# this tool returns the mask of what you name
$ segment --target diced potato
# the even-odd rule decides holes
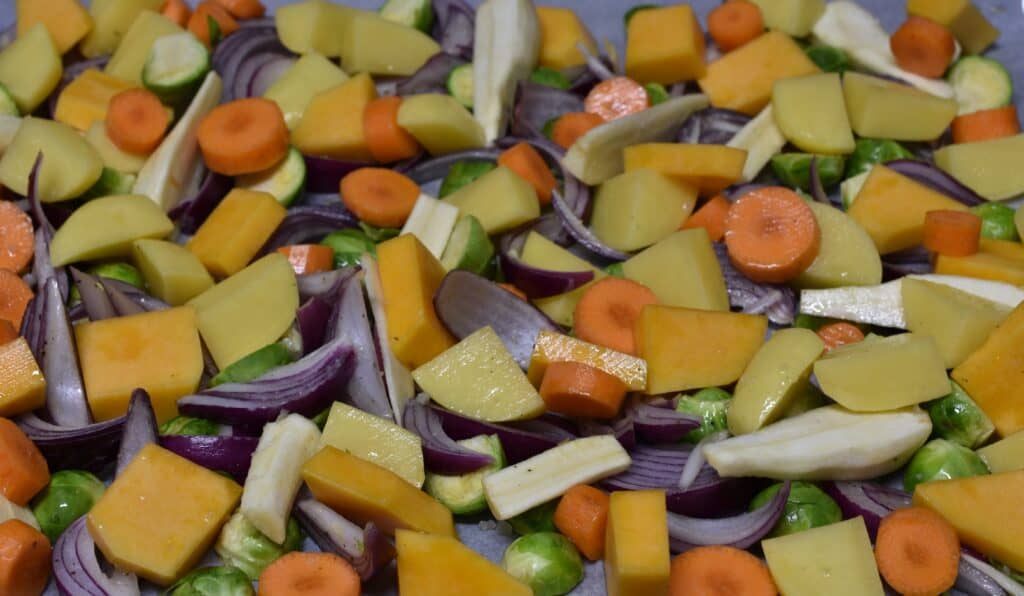
[[[821,154],[846,154],[854,152],[855,144],[849,121],[839,74],[834,73],[821,74],[790,78],[777,81],[774,86],[772,104],[775,121],[786,138],[803,151]]]
[[[343,160],[370,161],[372,157],[367,146],[362,122],[365,105],[377,97],[376,88],[369,74],[361,74],[314,96],[307,106],[299,123],[293,130],[291,136],[292,143],[304,154],[325,156]]]
[[[853,131],[862,137],[891,139],[905,141],[928,141],[938,138],[948,127],[957,113],[959,104],[953,99],[940,98],[906,85],[848,70],[843,76],[843,86],[846,105]]]
[[[16,0],[16,14],[17,32],[20,37],[38,23],[45,24],[60,54],[65,54],[93,28],[93,19],[77,0],[52,0],[48,2],[41,2],[37,0]]]
[[[594,272],[594,281],[598,281],[607,275],[606,273],[535,232],[530,232],[521,251],[520,258],[524,263],[547,270],[567,272],[590,271]],[[573,316],[576,305],[590,284],[587,284],[573,291],[551,297],[535,299],[534,304],[550,318],[561,325],[569,327],[573,326]]]
[[[942,255],[937,255],[935,261],[935,274],[954,275],[1003,282],[1018,286],[1024,286],[1024,264],[1017,260],[1000,255],[983,252],[979,252],[965,257],[953,257]]]
[[[56,267],[76,262],[113,257],[124,257],[130,255],[132,242],[144,238],[164,238],[172,232],[174,226],[161,209],[147,198],[137,195],[115,195],[90,201],[75,211],[56,232],[51,242],[50,257]]]
[[[1013,198],[1024,193],[1024,169],[1020,164],[1020,156],[1024,154],[1024,133],[1015,136],[986,141],[948,145],[935,152],[934,157],[936,165],[987,199],[994,201]]]
[[[95,150],[73,129],[64,124],[35,117],[24,118],[14,138],[0,159],[0,184],[22,195],[27,194],[29,176],[39,154],[44,154],[37,182],[37,192],[41,202],[54,202],[77,197],[90,188],[99,178],[102,172],[103,164]]]
[[[647,393],[656,394],[732,384],[739,378],[764,341],[768,320],[762,316],[737,313],[706,311],[658,305],[644,308],[634,330],[639,353],[648,363],[648,380]]]
[[[271,253],[187,302],[196,309],[201,335],[210,353],[221,370],[243,357],[279,339],[291,325],[298,307],[298,292],[294,272],[286,257],[278,253]]]
[[[268,193],[237,188],[229,192],[187,243],[186,248],[194,254],[213,275],[223,278],[234,274],[243,269],[260,250],[287,214],[285,207]]]
[[[984,343],[963,362],[953,370],[951,376],[968,394],[993,422],[999,435],[1005,437],[1024,429],[1024,409],[1020,406],[1024,401],[1024,353],[1020,350],[1024,337],[1024,306],[1018,306],[989,336]]]
[[[146,60],[156,40],[164,36],[182,33],[183,29],[173,22],[159,13],[148,11],[143,11],[136,17],[120,42],[105,68],[105,72],[136,84],[141,84],[142,71]]]
[[[79,49],[86,58],[91,58],[106,54],[112,54],[138,15],[144,11],[158,11],[162,4],[162,0],[106,0],[102,1],[93,0],[90,5],[90,14],[93,18],[94,24],[93,28],[81,42]]]
[[[638,169],[617,176],[602,184],[595,197],[590,225],[596,235],[609,246],[624,251],[631,251],[647,247],[663,239],[679,229],[692,212],[697,198],[697,189],[682,181],[670,178],[653,170]]]
[[[329,57],[341,56],[348,28],[355,17],[364,12],[357,9],[323,0],[307,0],[303,2],[281,6],[275,13],[275,22],[278,36],[284,46],[297,54],[305,54],[316,52]]]
[[[413,136],[431,155],[440,155],[470,149],[482,147],[486,144],[483,129],[470,113],[450,95],[438,94],[421,94],[405,98],[399,110],[398,119],[399,125]]]
[[[406,530],[396,530],[398,588],[406,593],[414,592],[419,596],[467,596],[479,594],[500,594],[504,596],[530,596],[534,593],[529,587],[510,576],[506,571],[452,537],[429,534]]]
[[[417,29],[387,20],[373,13],[360,12],[348,24],[341,49],[341,64],[348,72],[366,72],[373,74],[392,76],[405,76],[410,75],[420,68],[427,60],[440,51],[439,45],[429,36]]]
[[[30,114],[41,104],[56,87],[61,79],[63,71],[61,56],[45,25],[39,23],[27,31],[0,52],[0,84],[4,85],[11,94],[21,113]]]
[[[340,402],[335,402],[332,406],[320,440],[320,447],[330,446],[380,466],[396,474],[417,488],[421,488],[425,478],[423,454],[420,437],[393,422]]]
[[[659,595],[668,594],[670,567],[669,539],[665,495],[663,490],[615,491],[610,496],[607,522],[604,567],[608,596]]]
[[[818,255],[809,267],[791,282],[798,288],[826,288],[876,285],[881,283],[883,270],[880,257],[872,239],[862,227],[847,214],[827,204],[809,201],[808,206],[813,212],[821,230],[821,242]]]
[[[1024,430],[1013,434],[1001,440],[977,450],[978,455],[983,459],[993,474],[1024,470]]]
[[[739,181],[742,177],[747,155],[746,150],[720,145],[667,143],[647,143],[627,147],[623,152],[626,173],[638,169],[650,169],[671,177],[675,177],[698,188],[702,196],[712,196],[719,193],[725,188]]]
[[[517,420],[536,417],[544,412],[545,404],[495,332],[488,326],[473,333],[429,362],[413,371],[413,376],[417,384],[437,402],[448,409],[476,419],[495,422]]]
[[[908,330],[914,333],[933,337],[942,354],[946,368],[954,368],[962,362],[984,342],[995,327],[999,325],[1009,313],[1010,308],[972,295],[948,286],[917,279],[905,278],[901,284],[902,299]]]
[[[277,103],[283,114],[288,128],[293,129],[299,124],[306,109],[316,95],[339,85],[348,80],[348,75],[332,62],[320,54],[313,52],[302,56],[287,70],[264,92],[263,97]]]
[[[149,393],[158,423],[162,423],[177,415],[177,399],[196,392],[204,368],[202,350],[197,329],[196,312],[190,306],[82,323],[75,326],[76,340],[86,393],[93,416],[98,421],[114,419],[126,413],[132,392],[137,388],[143,388]]]
[[[855,412],[873,412],[893,410],[941,397],[949,393],[949,385],[943,358],[935,341],[930,337],[912,333],[907,333],[867,342],[852,344],[831,351],[815,363],[814,371],[823,392],[844,407]]]
[[[778,331],[761,347],[739,379],[728,412],[728,423],[730,434],[737,435],[751,433],[776,420],[792,405],[796,397],[807,391],[812,366],[825,349],[823,342],[814,332],[807,329],[792,328]]]
[[[647,385],[647,366],[645,361],[637,357],[583,341],[573,337],[559,333],[545,330],[538,334],[530,360],[527,375],[533,385],[539,386],[548,367],[553,362],[568,361],[579,362],[599,369],[620,379],[630,391],[643,391]]]
[[[506,167],[500,165],[442,200],[459,208],[461,216],[471,215],[477,218],[487,233],[492,235],[507,231],[537,218],[540,214],[540,207],[535,190],[527,181]]]
[[[577,44],[581,44],[593,54],[598,54],[596,43],[584,24],[573,9],[537,5],[536,9],[540,30],[541,39],[539,57],[539,66],[560,70],[584,64],[585,59]]]
[[[698,81],[703,92],[709,96],[712,106],[733,109],[754,116],[770,103],[774,84],[777,80],[819,73],[819,69],[790,37],[784,33],[776,31],[765,34],[713,62],[708,66],[706,76]]]
[[[809,35],[813,26],[825,11],[825,0],[752,0],[761,10],[766,26],[770,29],[780,31],[796,38],[803,38]]]
[[[862,516],[845,521],[762,541],[762,546],[772,575],[781,592],[789,596],[816,596],[822,594],[833,596],[881,596],[885,594],[876,564],[871,542]]]
[[[705,228],[696,228],[676,232],[649,248],[625,261],[622,266],[625,277],[649,287],[663,305],[728,312],[730,306],[724,278]]]
[[[158,298],[174,306],[183,304],[202,293],[214,285],[214,281],[195,254],[175,243],[161,240],[141,239],[132,243],[132,252],[133,260],[145,279],[147,288]]]
[[[100,158],[104,167],[126,173],[135,174],[139,172],[146,163],[147,157],[125,152],[116,146],[107,135],[104,122],[98,121],[93,123],[86,133],[84,138],[93,148]]]
[[[61,90],[54,113],[54,120],[67,124],[80,131],[85,131],[97,124],[103,126],[110,100],[118,93],[139,86],[137,84],[113,75],[107,74],[91,67],[82,73]],[[133,156],[138,160],[142,157]]]
[[[653,8],[635,13],[627,25],[626,75],[640,82],[668,84],[702,78],[706,73],[704,36],[691,6],[683,3],[672,6]]]
[[[19,337],[0,346],[0,416],[10,418],[18,414],[29,412],[44,406],[46,401],[46,381],[25,338]]]
[[[1000,31],[990,23],[977,7],[969,0],[907,0],[907,12],[911,15],[921,16],[948,27],[956,37],[967,53],[980,54],[999,38]]]

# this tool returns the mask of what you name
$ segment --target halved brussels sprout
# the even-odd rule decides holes
[[[539,532],[520,537],[507,547],[502,559],[502,567],[511,575],[531,588],[536,596],[557,596],[566,594],[582,581],[584,573],[582,560],[575,546],[563,535],[553,532]]]
[[[988,474],[989,470],[979,455],[962,445],[943,439],[933,439],[918,450],[907,465],[904,475],[904,489],[912,493],[918,484],[935,480],[953,479]]]

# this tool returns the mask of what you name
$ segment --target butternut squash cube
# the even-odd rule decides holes
[[[767,33],[718,59],[708,66],[706,75],[698,81],[703,92],[709,96],[711,104],[715,107],[732,109],[754,116],[770,103],[774,84],[777,80],[820,73],[818,68],[789,36],[779,31]]]
[[[197,256],[206,268],[214,275],[221,278],[231,276],[244,268],[259,251],[287,214],[285,207],[268,193],[237,188],[231,191],[214,210],[186,245],[187,249]]]
[[[74,262],[130,255],[132,242],[142,238],[164,238],[173,231],[173,224],[160,207],[146,197],[138,195],[115,195],[92,200],[75,211],[55,233],[50,246],[50,257],[56,267]]]
[[[862,517],[856,518],[776,538],[765,540],[761,543],[772,575],[780,591],[788,596],[815,596],[821,594],[840,596],[881,596],[885,594],[876,564],[871,541]]]
[[[390,76],[407,76],[413,74],[429,59],[440,51],[440,47],[433,38],[417,29],[385,19],[372,12],[359,11],[351,20],[343,37],[341,52],[341,64],[348,72],[362,72]]]
[[[212,545],[223,525],[239,502],[242,488],[230,478],[193,463],[153,443],[144,447],[114,481],[88,514],[87,521],[89,532],[108,561],[162,586],[169,586],[194,567]]]
[[[90,68],[74,79],[60,92],[54,114],[54,119],[69,125],[80,131],[85,131],[97,123],[102,126],[110,100],[120,92],[137,87],[137,84],[100,71],[94,68]]]
[[[29,117],[23,119],[13,139],[0,158],[0,184],[22,195],[27,193],[28,177],[40,152],[46,155],[41,164],[38,181],[38,194],[42,202],[55,202],[76,197],[88,190],[102,175],[103,164],[95,150],[72,128],[64,124],[41,118]]]
[[[17,0],[17,14],[16,18],[18,36],[22,35],[36,24],[41,23],[45,25],[55,43],[59,53],[64,54],[83,38],[93,27],[93,19],[77,0]]]
[[[984,252],[979,252],[966,257],[953,257],[937,254],[935,262],[935,273],[949,275],[955,275],[1003,282],[1018,286],[1024,286],[1024,264],[1018,260],[1001,255]]]
[[[141,84],[142,71],[151,49],[156,40],[162,37],[184,32],[182,28],[161,14],[147,10],[141,12],[135,19],[115,50],[105,68],[105,72],[136,84]]]
[[[595,281],[606,277],[606,273],[535,232],[530,232],[521,251],[520,258],[525,264],[554,271],[572,272],[577,271],[593,271]],[[534,304],[551,319],[564,326],[571,327],[573,323],[573,315],[578,302],[590,284],[587,284],[572,291],[558,295],[534,300]]]
[[[999,435],[1005,437],[1024,429],[1024,353],[1020,348],[1024,339],[1024,306],[1018,306],[988,337],[982,345],[952,371],[952,377],[991,419]]]
[[[668,143],[648,143],[627,147],[623,152],[623,156],[626,172],[642,169],[649,169],[680,180],[697,188],[702,196],[712,196],[719,193],[727,187],[741,180],[747,157],[747,150],[720,145]]]
[[[398,475],[417,488],[421,487],[425,479],[424,464],[421,440],[418,435],[392,422],[341,402],[335,402],[332,406],[321,436],[320,447],[331,446],[376,464]]]
[[[194,253],[175,243],[161,240],[143,239],[134,242],[132,246],[133,260],[141,272],[149,290],[157,297],[173,306],[180,305],[204,292],[214,285],[213,279]]]
[[[419,596],[475,596],[486,594],[509,596],[532,596],[533,592],[529,587],[519,582],[505,571],[453,537],[422,533],[401,529],[395,532],[396,541],[399,590],[405,593],[415,593]]]
[[[316,95],[339,85],[348,80],[348,75],[332,62],[320,54],[313,52],[302,56],[287,70],[264,92],[263,97],[277,103],[281,110],[288,128],[293,129],[299,124],[306,109]]]
[[[459,208],[460,216],[472,215],[477,218],[489,236],[513,229],[540,216],[540,208],[536,193],[530,183],[507,167],[498,166],[442,200]]]
[[[302,477],[316,498],[342,515],[360,524],[374,522],[382,531],[392,534],[398,529],[409,529],[415,531],[454,537],[455,533],[452,515],[449,509],[396,474],[378,465],[330,446],[325,446],[303,466]]]
[[[839,73],[825,73],[779,80],[773,87],[772,109],[776,124],[788,140],[803,151],[820,154],[848,154],[854,152],[855,144],[849,121]]]
[[[377,97],[376,88],[372,79],[368,74],[362,73],[313,97],[291,135],[292,144],[304,154],[331,157],[337,159],[359,161],[370,161],[372,157],[367,146],[362,124],[363,114],[366,104]]]
[[[420,366],[454,345],[457,341],[440,322],[433,307],[433,297],[446,273],[442,265],[413,234],[405,234],[389,240],[378,245],[377,252],[388,331],[389,344],[397,359],[410,369]]]
[[[100,158],[103,166],[121,172],[131,174],[138,174],[147,162],[147,156],[132,154],[123,151],[112,142],[106,132],[105,123],[101,121],[95,121],[85,134],[85,139],[92,147]]]
[[[697,189],[691,185],[648,169],[639,169],[616,176],[602,184],[595,197],[590,225],[596,235],[609,246],[624,251],[631,251],[647,247],[667,237],[679,229],[692,212],[697,199]]]
[[[437,402],[448,409],[476,419],[494,422],[517,420],[537,417],[545,411],[544,402],[496,333],[488,326],[480,329],[412,372],[417,384]]]
[[[761,10],[766,26],[770,29],[780,31],[796,38],[803,38],[809,35],[813,26],[825,11],[825,0],[752,0]]]
[[[933,210],[967,210],[962,204],[882,165],[876,165],[873,169],[847,212],[871,237],[880,254],[886,254],[914,247],[922,243],[925,214]]]
[[[950,145],[936,151],[934,157],[936,165],[987,199],[993,201],[1010,199],[1024,193],[1024,168],[1020,167],[1020,155],[1024,154],[1024,133],[1014,136],[985,141]]]
[[[1000,31],[990,23],[977,7],[969,0],[907,0],[907,10],[909,14],[924,17],[944,25],[951,30],[963,47],[966,53],[980,54],[999,38]]]
[[[94,418],[98,421],[109,420],[125,414],[133,389],[142,388],[149,392],[157,419],[161,423],[177,415],[177,399],[196,392],[203,370],[203,356],[197,328],[196,313],[190,306],[83,323],[74,327],[87,398]]]
[[[576,45],[581,44],[593,54],[597,55],[597,46],[592,36],[574,10],[566,8],[537,6],[536,10],[540,28],[541,39],[539,57],[539,66],[561,70],[584,64],[585,58]]]
[[[398,124],[410,134],[432,155],[439,155],[476,148],[484,147],[486,143],[483,129],[470,113],[450,95],[426,93],[404,98],[398,113]]]
[[[848,71],[843,76],[844,95],[850,122],[855,133],[862,137],[892,139],[906,141],[926,141],[938,138],[950,124],[957,113],[959,104],[953,99],[941,98],[909,86],[869,75]]]
[[[667,84],[698,79],[705,75],[705,44],[703,32],[692,8],[685,3],[672,6],[653,8],[635,13],[627,25],[626,74],[638,82]]]
[[[668,594],[669,576],[671,568],[665,492],[660,490],[613,492],[610,497],[606,531],[604,568],[608,596],[664,596]]]
[[[979,245],[979,252],[994,255],[1001,256],[1024,264],[1024,245],[1019,241],[998,240],[987,238],[980,238]]]
[[[25,338],[21,337],[0,346],[0,416],[10,417],[37,409],[45,405],[46,397],[46,381]]]
[[[158,11],[162,4],[162,0],[104,0],[91,2],[89,12],[95,22],[93,28],[82,41],[79,47],[82,54],[87,58],[91,58],[106,54],[112,54],[116,49],[124,36],[140,13],[144,11]]]
[[[708,387],[727,385],[737,381],[764,341],[768,322],[764,316],[725,312],[716,312],[658,305],[649,305],[644,308],[634,330],[640,356],[648,362],[648,394],[659,394]]]
[[[932,509],[952,524],[963,542],[984,554],[1007,564],[1016,569],[1024,569],[1024,511],[1020,506],[1020,496],[1024,490],[1024,470],[988,475],[928,482],[917,485],[914,494],[914,504]]]
[[[299,298],[294,272],[288,260],[284,255],[274,252],[256,261],[241,271],[222,281],[187,303],[196,309],[200,333],[213,358],[221,370],[245,356],[277,340],[287,331],[294,320]]]
[[[983,459],[993,474],[1024,470],[1024,431],[1013,434],[1001,440],[976,450],[978,454]]]
[[[655,294],[662,305],[727,312],[731,308],[723,276],[706,230],[702,228],[678,231],[651,247],[625,261],[622,266],[625,277],[649,287]]]
[[[41,23],[37,23],[0,52],[0,84],[4,85],[10,93],[22,114],[31,114],[59,84],[63,71],[60,53],[45,25]]]
[[[630,391],[643,391],[647,385],[647,366],[645,361],[637,357],[583,341],[577,338],[551,331],[544,330],[538,334],[527,371],[528,380],[535,386],[539,386],[550,363],[568,361],[583,363],[599,369],[620,379]]]

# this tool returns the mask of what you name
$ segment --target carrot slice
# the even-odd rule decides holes
[[[33,298],[34,294],[32,290],[19,275],[8,270],[0,269],[0,319],[5,319],[11,322],[15,327],[20,329],[22,319],[29,302]]]
[[[644,87],[635,81],[627,77],[620,76],[603,81],[595,85],[584,100],[584,111],[601,116],[605,121],[609,121],[642,111],[650,107],[650,99]]]
[[[277,251],[287,257],[293,269],[297,275],[301,275],[328,271],[334,269],[334,253],[330,247],[318,244],[302,244],[279,247]]]
[[[381,163],[389,163],[413,157],[418,154],[420,147],[416,139],[398,124],[398,113],[403,99],[394,95],[375,99],[369,102],[363,111],[363,123],[364,133],[369,151],[375,160]]]
[[[936,210],[926,212],[923,231],[923,245],[929,250],[944,256],[957,257],[969,256],[976,253],[979,249],[982,220],[979,216],[972,213],[949,210]]]
[[[189,19],[187,28],[210,49],[218,41],[237,31],[239,26],[236,20],[220,5],[210,0],[199,4]],[[214,21],[219,34],[215,40],[210,30],[210,20]]]
[[[714,42],[721,51],[726,53],[742,46],[760,36],[764,31],[765,25],[762,13],[757,4],[743,0],[734,0],[721,4],[708,14],[708,31]]]
[[[161,14],[165,17],[183,28],[186,28],[192,13],[191,9],[184,0],[165,0],[160,9]]]
[[[45,590],[50,574],[52,549],[47,537],[33,527],[18,519],[10,519],[0,524],[0,594],[7,596],[37,596]]]
[[[712,242],[719,242],[725,234],[725,223],[731,204],[723,195],[716,195],[697,210],[683,222],[681,229],[687,229],[704,228]]]
[[[557,185],[557,180],[542,156],[528,143],[520,142],[502,153],[498,158],[497,163],[510,169],[533,186],[542,205],[550,205],[552,193]]]
[[[34,233],[31,218],[14,203],[9,201],[0,201],[0,269],[7,269],[19,273],[25,269],[33,257],[34,249]]]
[[[18,331],[11,322],[5,319],[0,319],[0,346],[4,345],[20,337]]]
[[[552,140],[561,147],[567,150],[581,137],[594,128],[605,123],[605,119],[598,115],[588,112],[568,112],[559,117],[552,128]]]
[[[947,27],[923,17],[912,15],[893,34],[890,39],[891,50],[899,66],[908,71],[925,77],[936,78],[942,77],[952,61],[955,53],[955,38]]]
[[[750,553],[730,546],[704,546],[689,550],[672,560],[669,583],[669,596],[707,596],[718,595],[775,596],[778,591],[766,564]]]
[[[554,524],[559,531],[572,541],[584,556],[593,561],[603,558],[605,546],[605,536],[609,506],[609,497],[607,493],[588,485],[577,485],[570,488],[560,500],[553,517]]]
[[[343,557],[330,553],[292,552],[281,557],[266,567],[259,577],[258,596],[358,596],[361,592],[360,578],[353,568]]]
[[[817,333],[829,351],[830,350],[845,345],[863,341],[865,337],[863,332],[856,326],[847,322],[837,322],[825,325],[818,329]]]
[[[156,149],[170,125],[170,113],[153,93],[144,89],[130,89],[118,93],[109,101],[105,124],[107,135],[118,148],[129,153],[147,155]]]
[[[198,141],[206,164],[212,171],[231,176],[259,172],[270,168],[282,160],[288,152],[289,134],[282,112],[275,102],[260,98],[247,98],[230,102],[214,108],[200,123],[197,134]]]
[[[513,294],[524,301],[528,301],[528,296],[520,289],[513,284],[505,283],[498,283],[500,287]]]
[[[374,226],[396,228],[402,226],[409,217],[420,194],[420,188],[413,180],[393,170],[384,168],[360,168],[346,175],[340,182],[340,192],[343,203],[361,220]]]
[[[258,0],[213,0],[222,7],[235,18],[241,20],[253,19],[261,17],[265,14],[265,6]]]
[[[952,134],[954,143],[968,143],[995,139],[1017,135],[1021,130],[1016,107],[1012,105],[1003,107],[979,111],[959,116],[952,121]]]
[[[875,557],[880,572],[888,584],[898,592],[907,596],[936,596],[952,588],[957,578],[960,553],[960,543],[955,530],[944,518],[931,510],[920,507],[907,507],[895,511],[883,519],[879,526],[875,547]]]
[[[764,187],[749,192],[732,205],[726,218],[725,241],[731,261],[741,272],[753,281],[768,283],[782,283],[795,277],[805,270],[815,259],[820,249],[820,229],[813,213],[804,201],[792,190],[782,187]]]
[[[586,341],[611,348],[629,354],[635,354],[634,326],[644,306],[658,303],[657,297],[651,290],[642,284],[627,279],[615,277],[608,277],[591,285],[583,294],[574,311],[574,327],[577,337]]]
[[[540,395],[549,410],[571,416],[606,419],[616,417],[627,392],[627,387],[620,379],[597,368],[579,362],[563,361],[551,363],[544,373],[539,390]]]
[[[50,477],[47,463],[37,447],[14,422],[6,418],[0,418],[0,494],[15,504],[24,506],[41,490],[49,483]]]

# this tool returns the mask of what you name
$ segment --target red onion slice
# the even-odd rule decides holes
[[[97,321],[118,316],[107,294],[102,286],[94,276],[83,272],[74,267],[70,267],[71,276],[80,293],[83,306],[90,321]]]
[[[429,406],[440,417],[443,430],[452,438],[456,440],[468,439],[483,434],[497,434],[501,442],[509,464],[515,464],[556,446],[559,441],[549,436],[504,425],[484,422],[457,414],[445,409]]]
[[[634,424],[638,437],[642,441],[652,443],[677,443],[689,432],[700,427],[700,420],[692,415],[676,411],[670,408],[660,407],[646,403],[637,403],[632,407],[634,414]]]
[[[302,206],[289,208],[288,214],[268,240],[262,249],[260,254],[268,254],[282,246],[305,243],[314,240],[318,241],[329,233],[340,229],[358,227],[359,219],[341,204],[331,206]]]
[[[440,418],[435,410],[413,399],[406,406],[402,419],[403,426],[421,437],[425,464],[431,472],[449,475],[459,475],[473,472],[494,463],[493,457],[469,449],[460,445],[445,433]]]
[[[136,456],[146,445],[157,442],[158,434],[158,428],[150,397],[144,389],[135,389],[132,393],[122,431],[116,466],[115,476],[120,475]]]
[[[905,159],[886,162],[885,167],[910,178],[928,187],[954,199],[969,207],[984,204],[988,202],[976,192],[965,185],[932,163],[918,160]]]
[[[161,446],[199,465],[211,470],[226,472],[240,483],[244,483],[251,463],[251,457],[259,442],[259,438],[239,435],[219,436],[193,436],[168,435],[158,438]]]
[[[741,549],[747,549],[768,534],[778,521],[782,514],[790,492],[790,484],[787,480],[769,502],[753,511],[728,518],[708,519],[689,517],[673,513],[668,513],[668,523],[671,548],[673,552],[683,552],[700,546],[717,545],[726,545]]]
[[[47,382],[47,408],[57,426],[77,428],[88,425],[92,420],[78,363],[73,331],[56,280],[50,277],[43,286],[44,316],[42,328],[43,345],[42,352],[41,367]]]
[[[108,575],[103,571],[97,558],[97,548],[86,526],[86,517],[83,516],[71,524],[57,540],[53,550],[53,573],[55,582],[61,596],[138,596],[140,593],[137,576],[116,569],[112,575]]]
[[[525,293],[529,298],[534,299],[554,296],[574,290],[592,281],[594,277],[593,271],[564,272],[544,269],[528,265],[519,258],[518,254],[529,232],[530,231],[508,234],[501,239],[499,256],[502,272],[507,280]]]
[[[835,500],[846,518],[862,516],[869,534],[873,540],[882,519],[897,508],[906,507],[912,505],[912,498],[910,494],[903,491],[886,487],[875,483],[855,481],[837,481],[822,484],[822,489]]]
[[[580,217],[575,213],[557,190],[552,192],[552,205],[569,234],[584,247],[590,251],[602,257],[617,261],[622,261],[628,259],[630,255],[607,245],[602,241],[585,225]]]
[[[310,496],[300,496],[295,505],[293,512],[300,525],[314,541],[322,551],[335,553],[349,561],[364,581],[371,578],[394,559],[397,552],[381,531],[371,522],[365,528],[361,528]]]

